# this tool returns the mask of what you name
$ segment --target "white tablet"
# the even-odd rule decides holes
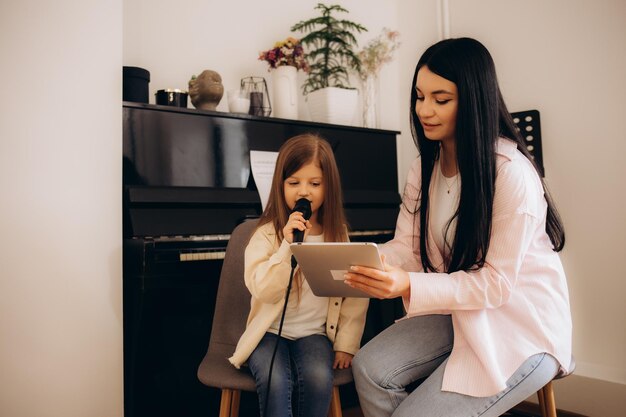
[[[370,242],[338,242],[320,243],[307,242],[303,243],[292,243],[290,247],[310,287],[315,295],[329,297],[353,297],[368,298],[372,296],[358,289],[352,288],[344,283],[344,275],[352,265],[358,265],[370,267],[382,270],[383,267],[377,245]]]

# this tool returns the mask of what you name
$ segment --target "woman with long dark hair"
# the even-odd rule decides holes
[[[407,317],[388,328],[361,349],[352,362],[356,385],[365,417],[408,416],[415,417],[498,416],[537,391],[559,372],[567,372],[571,364],[571,319],[566,279],[558,254],[565,242],[562,221],[502,99],[492,58],[481,42],[467,38],[442,40],[426,50],[416,66],[411,93],[411,126],[419,155],[410,168],[394,239],[380,248],[385,257],[385,271],[356,266],[347,275],[346,283],[380,298],[403,297]]]

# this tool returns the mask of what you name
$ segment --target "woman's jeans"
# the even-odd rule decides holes
[[[294,340],[280,338],[273,367],[267,412],[268,417],[319,417],[328,415],[332,392],[334,372],[332,368],[334,359],[334,354],[332,346],[326,335],[314,335]],[[278,336],[272,333],[266,333],[248,360],[248,364],[255,379],[262,417],[266,398],[268,398],[268,378],[271,359]]]
[[[543,353],[532,356],[522,364],[507,382],[507,388],[498,394],[488,397],[474,397],[441,390],[445,364],[452,348],[453,333],[450,315],[430,315],[401,320],[382,332],[368,343],[358,352],[353,361],[353,373],[364,417],[498,417],[540,389],[556,375],[560,364],[551,355]],[[408,384],[426,378],[410,394],[406,389]]]

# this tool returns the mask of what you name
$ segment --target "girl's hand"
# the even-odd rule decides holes
[[[350,367],[352,361],[353,355],[350,354],[345,352],[337,351],[335,353],[335,358],[333,366],[333,369],[346,369]]]
[[[345,276],[345,283],[353,288],[357,288],[379,299],[388,299],[395,298],[399,296],[410,297],[410,281],[408,272],[404,271],[403,269],[386,264],[383,254],[382,258],[384,271],[380,271],[376,269],[360,266],[352,266],[349,271]]]
[[[285,226],[283,229],[283,235],[285,239],[289,243],[293,243],[293,233],[294,229],[298,230],[303,231],[305,236],[307,235],[307,231],[313,227],[310,221],[304,219],[302,213],[298,212],[291,213]]]

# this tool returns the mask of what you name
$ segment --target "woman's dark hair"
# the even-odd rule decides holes
[[[447,271],[479,269],[484,265],[490,242],[496,171],[496,144],[499,137],[506,137],[516,142],[518,148],[532,163],[539,172],[507,109],[498,85],[494,62],[488,50],[478,41],[467,37],[440,41],[427,49],[418,62],[413,78],[414,84],[419,70],[425,66],[432,72],[454,83],[458,92],[458,104],[455,139],[457,162],[462,185],[459,206],[454,216],[457,222],[452,249],[447,264]],[[435,270],[428,256],[427,244],[428,238],[428,218],[429,188],[435,161],[439,158],[440,142],[427,139],[415,111],[417,97],[416,88],[411,88],[411,130],[421,158],[421,181],[415,215],[419,217],[421,261],[425,272]],[[542,180],[545,196],[548,204],[546,230],[556,252],[562,250],[565,240],[562,222]]]

